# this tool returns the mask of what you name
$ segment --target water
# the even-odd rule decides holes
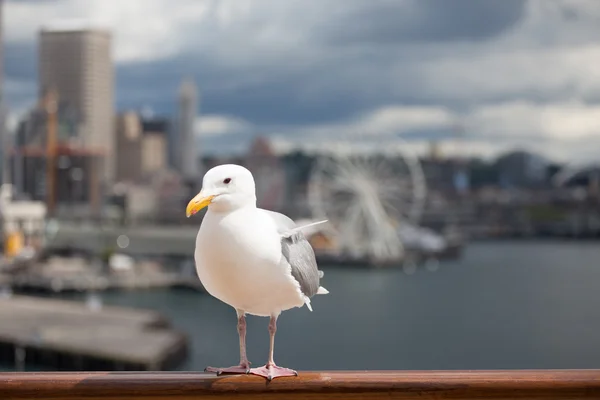
[[[460,261],[418,268],[414,271],[390,270],[379,271],[352,269],[326,268],[323,284],[331,294],[313,298],[313,313],[304,308],[284,312],[280,318],[276,340],[275,359],[278,364],[302,370],[354,369],[479,369],[550,368],[600,368],[600,312],[597,306],[600,302],[600,244],[568,242],[505,242],[471,244]],[[209,296],[188,291],[162,291],[107,293],[102,295],[104,303],[155,309],[168,315],[177,328],[187,333],[191,340],[191,356],[181,370],[201,370],[206,366],[229,366],[237,363],[239,355],[235,311]],[[248,355],[254,366],[265,363],[268,352],[267,319],[249,316],[248,321]]]

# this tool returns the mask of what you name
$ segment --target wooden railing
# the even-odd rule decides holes
[[[600,399],[600,370],[526,370],[522,371],[394,371],[300,372],[298,377],[274,379],[271,383],[260,377],[244,375],[217,377],[211,374],[197,373],[125,373],[121,372],[91,373],[0,373],[0,399],[40,399],[151,399],[155,400],[178,399],[203,399],[216,398],[224,400],[235,398],[258,399],[272,398],[287,399],[508,399]]]

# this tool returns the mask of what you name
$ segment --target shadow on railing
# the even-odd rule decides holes
[[[522,371],[387,371],[301,372],[297,378],[278,378],[270,382],[260,377],[245,375],[231,375],[218,377],[212,374],[185,372],[149,373],[145,372],[47,373],[0,373],[0,400],[19,399],[149,399],[158,400],[175,399],[238,398],[257,399],[270,398],[293,399],[368,399],[375,398],[400,399],[600,399],[600,370],[524,370]]]

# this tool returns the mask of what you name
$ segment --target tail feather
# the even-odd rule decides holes
[[[312,308],[310,299],[307,297],[305,297],[305,304],[310,311],[312,312],[313,310]]]
[[[317,294],[328,294],[329,292],[328,290],[321,286],[320,286],[317,291]]]
[[[310,298],[309,299],[306,295],[304,298],[304,302],[307,307],[311,312],[313,311]],[[320,286],[316,294],[328,294],[329,292],[328,290],[321,286]]]
[[[297,226],[282,233],[281,232],[281,237],[286,238],[290,238],[293,234],[306,228],[328,222],[328,220],[321,220],[323,221],[319,221],[300,226]]]

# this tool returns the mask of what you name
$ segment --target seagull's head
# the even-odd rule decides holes
[[[256,205],[255,183],[251,172],[247,169],[239,165],[231,164],[225,164],[211,168],[204,176],[201,190],[188,204],[186,210],[186,216],[189,217],[195,214],[203,208],[208,206],[216,211],[227,212],[242,207],[250,205]]]

